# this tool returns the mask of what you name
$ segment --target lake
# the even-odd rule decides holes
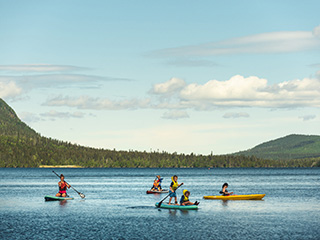
[[[44,202],[44,196],[57,194],[59,178],[53,174],[51,169],[0,169],[0,239],[7,239],[191,239],[320,239],[320,168],[306,169],[53,169],[58,173],[64,173],[66,181],[79,191],[87,195],[83,201],[78,194],[71,189],[67,192],[76,199],[63,202]],[[162,184],[163,188],[168,188],[171,182],[170,177],[175,174],[179,176],[178,183],[184,182],[183,186],[177,190],[179,199],[182,194],[182,190],[187,189],[191,192],[190,201],[200,200],[199,210],[189,211],[158,209],[153,205],[167,195],[165,194],[154,195],[145,193],[150,188],[157,173],[161,175],[164,179]],[[229,186],[228,191],[233,191],[237,194],[266,193],[263,201],[237,201],[203,200],[203,195],[219,195],[223,182],[228,182]]]

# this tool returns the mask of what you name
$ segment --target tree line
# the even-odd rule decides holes
[[[121,151],[91,148],[40,136],[40,135],[21,136],[19,134],[12,136],[0,136],[0,167],[38,167],[41,165],[76,165],[84,167],[99,168],[253,168],[251,167],[260,168],[303,167],[320,167],[320,158],[299,159],[289,160],[271,160],[261,159],[254,156],[234,155],[216,155],[186,154],[181,154],[164,152],[128,151]]]

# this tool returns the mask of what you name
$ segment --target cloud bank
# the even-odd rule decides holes
[[[65,96],[60,96],[46,100],[45,105],[52,106],[67,106],[82,109],[111,110],[136,109],[144,109],[148,108],[152,109],[185,110],[189,109],[198,110],[213,110],[217,108],[251,107],[266,108],[277,108],[320,107],[320,79],[312,78],[297,79],[290,81],[286,81],[276,84],[270,85],[266,79],[260,78],[255,76],[245,77],[240,75],[236,75],[225,81],[211,80],[204,84],[191,83],[187,84],[183,79],[173,78],[168,81],[154,85],[150,91],[152,98],[112,100],[107,98],[92,98],[88,96],[83,96],[72,98]]]
[[[244,112],[237,112],[239,113],[233,112],[228,112],[230,113],[225,113],[223,116],[223,118],[248,118],[249,116],[249,114]]]
[[[165,49],[154,52],[153,55],[163,57],[183,57],[198,56],[196,57],[236,54],[255,54],[278,53],[283,53],[304,51],[320,49],[320,24],[311,31],[287,31],[264,33],[229,39],[221,41],[211,42],[203,44]]]
[[[181,111],[177,110],[179,111],[173,111],[165,112],[162,117],[162,118],[167,119],[169,119],[176,120],[184,118],[189,118],[189,116],[187,112],[185,111]]]
[[[23,64],[21,65],[0,65],[0,71],[9,72],[28,73],[40,73],[47,72],[45,73],[52,72],[69,72],[85,70],[89,70],[89,68],[86,68],[68,65],[62,65],[42,64]]]
[[[312,120],[316,118],[316,115],[306,115],[298,117],[304,120],[302,121],[307,121]]]
[[[1,81],[1,78],[0,80],[0,98],[13,98],[18,96],[22,93],[22,89],[18,86],[17,86],[15,82],[11,81]]]

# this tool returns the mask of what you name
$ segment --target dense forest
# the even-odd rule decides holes
[[[251,156],[253,155],[260,158],[267,159],[272,159],[276,160],[283,159],[290,159],[313,158],[320,158],[320,136],[314,135],[303,135],[293,134],[287,136],[270,141],[261,144],[251,149],[234,154],[239,155]]]
[[[297,159],[291,160],[265,160],[254,156],[236,155],[210,155],[182,154],[162,152],[118,151],[85,147],[74,144],[44,137],[37,133],[20,120],[12,109],[0,98],[0,167],[38,167],[41,165],[76,165],[84,167],[129,168],[169,168],[173,167],[177,168],[190,167],[199,168],[208,167],[212,168],[219,167],[233,167],[237,168],[242,167],[320,167],[320,158]]]

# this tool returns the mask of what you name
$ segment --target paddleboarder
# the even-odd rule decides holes
[[[59,188],[59,192],[56,195],[56,197],[66,197],[67,195],[67,191],[66,193],[67,188],[70,188],[71,186],[71,185],[64,181],[64,176],[62,173],[60,176],[60,181],[58,183]]]
[[[180,203],[181,206],[192,205],[197,205],[200,203],[196,201],[195,203],[189,201],[190,191],[189,191],[185,189],[184,191],[183,189],[183,195],[181,196]]]
[[[179,176],[175,175],[171,177],[172,182],[171,182],[169,194],[170,198],[169,199],[169,203],[168,203],[170,206],[172,198],[176,199],[175,200],[175,204],[178,205],[176,192],[175,192],[177,188],[181,186],[182,185],[184,185],[182,184],[184,183],[178,184],[177,179],[178,181],[178,177]]]

